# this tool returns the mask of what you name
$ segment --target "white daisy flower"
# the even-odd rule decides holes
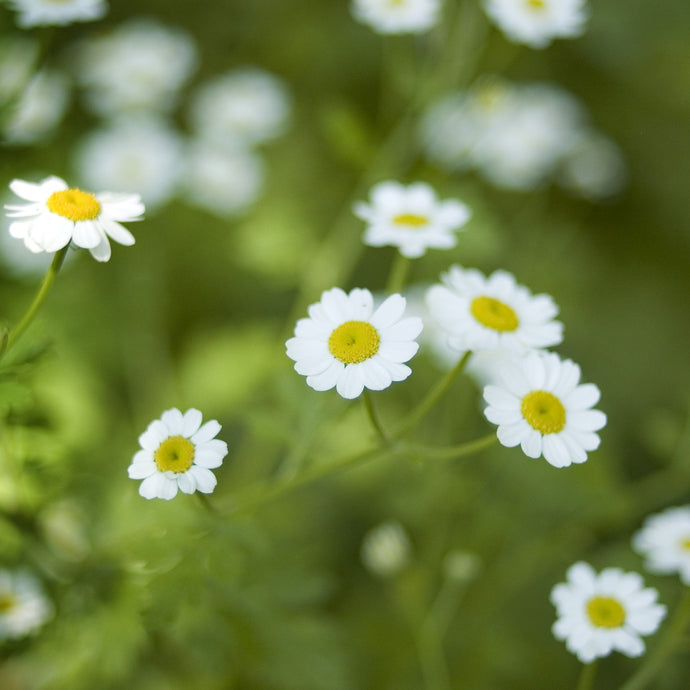
[[[394,181],[386,181],[376,185],[370,192],[370,203],[356,202],[353,207],[354,213],[368,224],[363,240],[366,245],[378,247],[388,245],[396,246],[402,255],[412,259],[422,256],[427,248],[446,249],[454,247],[457,243],[455,232],[469,220],[471,213],[466,205],[456,200],[439,201],[432,187],[421,182],[406,186]]]
[[[10,190],[30,203],[18,205],[5,205],[9,217],[29,219],[11,222],[9,230],[13,237],[24,240],[25,245],[33,252],[56,252],[71,243],[75,246],[88,249],[97,261],[108,261],[111,253],[108,237],[123,245],[133,245],[136,239],[118,221],[133,222],[141,219],[145,208],[137,194],[115,194],[107,192],[96,194],[69,187],[61,178],[50,176],[37,184],[15,179],[10,184]]]
[[[503,349],[521,353],[534,348],[544,348],[561,343],[563,325],[554,319],[558,312],[558,308],[550,296],[544,294],[532,295],[527,288],[517,284],[513,275],[503,270],[497,270],[487,278],[478,270],[452,266],[448,272],[442,275],[443,285],[434,285],[427,291],[427,303],[433,317],[447,334],[451,345],[457,349],[474,351]]]
[[[642,528],[634,535],[632,543],[635,550],[647,558],[645,567],[652,572],[660,574],[667,574],[677,572],[685,585],[690,586],[690,506],[671,508],[647,518]]]
[[[520,446],[527,457],[536,458],[543,456],[553,467],[563,467],[587,461],[587,452],[597,449],[601,440],[595,432],[606,426],[606,416],[602,411],[591,409],[600,399],[600,390],[593,384],[579,384],[581,368],[570,360],[561,360],[557,354],[535,351],[520,359],[505,363],[500,372],[502,383],[485,386],[483,396],[488,405],[484,412],[487,419],[498,426],[497,435],[501,444],[507,447]]]
[[[561,38],[572,38],[583,34],[588,14],[586,7],[586,0],[484,0],[484,9],[494,24],[498,26],[508,39],[514,43],[525,44],[533,48],[543,48],[549,45],[552,39]]]
[[[209,80],[195,92],[190,109],[190,120],[193,128],[202,138],[213,141],[218,145],[257,145],[275,138],[284,132],[288,124],[291,107],[290,95],[283,81],[274,75],[260,68],[248,66],[232,70]]]
[[[589,564],[578,561],[567,570],[567,583],[560,583],[552,589],[550,599],[556,608],[558,619],[552,627],[552,632],[557,639],[566,641],[566,647],[584,663],[590,663],[596,659],[607,656],[616,649],[629,657],[639,657],[645,652],[645,646],[640,636],[655,633],[666,614],[666,606],[655,603],[659,593],[653,588],[643,588],[643,579],[639,574],[632,572],[626,573],[617,568],[606,568],[597,575]]]
[[[360,551],[361,559],[365,567],[374,575],[385,578],[395,576],[405,569],[411,559],[411,544],[407,533],[402,525],[397,521],[392,520],[380,524],[370,530],[365,534]]]
[[[53,614],[53,605],[45,596],[37,580],[27,572],[21,571],[12,572],[4,569],[0,569],[0,640],[11,638],[20,638],[36,632]]]
[[[215,438],[222,426],[213,419],[201,426],[202,413],[194,408],[183,413],[175,407],[164,412],[159,420],[154,420],[138,439],[142,449],[135,454],[128,470],[128,476],[132,479],[143,479],[138,493],[146,499],[159,498],[167,500],[174,498],[179,490],[188,494],[198,491],[202,493],[212,493],[218,481],[211,470],[220,466],[228,451],[227,443]]]
[[[320,302],[309,306],[309,318],[299,319],[295,329],[295,336],[286,342],[287,355],[295,361],[295,371],[307,377],[307,384],[315,390],[324,391],[335,388],[342,397],[349,399],[357,398],[365,389],[384,390],[394,381],[402,381],[411,374],[411,369],[404,364],[416,354],[419,346],[415,340],[422,330],[422,320],[416,317],[402,318],[407,301],[399,294],[390,295],[375,311],[372,294],[369,290],[356,288],[348,294],[337,287],[323,292]]]
[[[108,3],[102,0],[7,0],[10,7],[20,13],[16,19],[18,25],[22,28],[30,28],[35,26],[56,25],[66,25],[76,22],[83,22],[92,21],[102,18],[108,12]]]
[[[359,21],[367,25],[377,33],[386,34],[419,33],[427,31],[435,25],[439,18],[441,6],[441,0],[353,0],[351,7],[352,14]]]

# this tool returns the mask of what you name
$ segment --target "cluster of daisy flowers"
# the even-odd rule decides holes
[[[625,183],[626,173],[622,155],[617,145],[589,124],[585,108],[573,95],[559,87],[546,83],[512,83],[497,77],[483,77],[468,89],[451,93],[431,104],[420,122],[420,135],[427,157],[444,169],[460,172],[474,170],[496,187],[520,191],[532,190],[552,179],[573,194],[592,201],[605,200],[619,192]]]

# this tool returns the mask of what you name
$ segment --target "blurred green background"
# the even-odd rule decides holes
[[[174,201],[130,227],[138,241],[132,249],[114,245],[111,262],[99,265],[82,251],[65,267],[38,320],[14,356],[21,362],[47,347],[36,366],[0,379],[0,564],[28,566],[41,575],[57,614],[36,638],[1,645],[0,688],[31,688],[415,690],[426,686],[418,658],[420,624],[444,581],[443,558],[453,549],[478,555],[482,566],[475,580],[458,585],[458,604],[443,643],[453,688],[530,690],[574,686],[580,665],[549,632],[554,616],[547,594],[574,560],[641,571],[641,560],[629,549],[629,539],[647,513],[690,502],[688,258],[690,7],[685,0],[593,2],[588,32],[540,51],[510,45],[486,20],[474,1],[458,2],[483,44],[470,60],[460,40],[443,50],[411,37],[384,38],[352,20],[345,0],[282,0],[170,2],[119,0],[102,22],[31,31],[45,47],[45,61],[59,66],[73,41],[142,14],[187,31],[197,43],[201,63],[181,99],[206,78],[242,64],[255,64],[283,78],[293,97],[293,117],[288,132],[263,150],[268,175],[261,198],[243,217],[227,220]],[[490,272],[503,267],[533,290],[553,295],[567,329],[559,352],[581,364],[584,380],[598,384],[609,422],[587,464],[560,470],[500,447],[463,460],[439,461],[400,455],[307,486],[245,511],[233,511],[246,490],[309,462],[326,463],[365,447],[373,437],[360,406],[308,389],[284,353],[284,343],[307,306],[331,286],[383,289],[394,251],[360,248],[361,224],[348,209],[375,181],[390,179],[431,182],[442,197],[457,197],[471,204],[475,216],[454,251],[430,253],[413,265],[412,280],[431,283],[453,262]],[[412,120],[383,164],[376,151],[405,112],[422,61],[438,76],[437,93],[468,86],[476,75],[496,72],[514,81],[551,80],[572,92],[588,107],[592,123],[621,146],[628,168],[628,185],[618,197],[600,205],[573,198],[552,185],[527,193],[500,191],[472,174],[445,174],[422,159]],[[213,497],[221,516],[204,513],[195,496],[145,502],[125,472],[146,424],[170,407],[196,408],[221,422],[229,450]],[[34,146],[2,146],[1,179],[73,176],[72,152],[83,132],[97,122],[75,99],[54,137]],[[474,383],[460,379],[416,435],[431,443],[458,443],[488,433]],[[358,552],[366,530],[387,519],[398,519],[411,534],[412,565],[394,580],[378,580],[364,569]],[[432,358],[421,351],[409,382],[376,395],[384,424],[393,424],[440,375]],[[11,324],[23,313],[35,287],[7,272],[0,277],[2,317]],[[636,662],[615,655],[602,663],[596,687],[615,687],[634,671]],[[690,669],[687,657],[671,660],[653,688],[683,689]],[[676,578],[645,577],[671,609],[680,595]],[[0,12],[0,38],[19,34],[9,9]],[[172,115],[182,131],[186,128],[184,105]],[[390,59],[397,81],[392,85],[381,63]],[[380,110],[382,82],[389,93],[384,117]]]

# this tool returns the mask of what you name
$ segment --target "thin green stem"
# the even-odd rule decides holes
[[[381,425],[376,412],[373,406],[372,398],[368,390],[365,390],[362,397],[365,409],[368,416],[380,439],[384,444],[388,444],[388,438]]]
[[[207,512],[215,516],[219,516],[219,512],[210,500],[207,494],[200,492],[196,492],[200,503]]]
[[[450,386],[454,380],[462,371],[472,353],[469,350],[458,362],[435,386],[431,388],[427,395],[416,408],[411,411],[403,421],[394,434],[394,438],[398,438],[411,431],[434,406]]]
[[[591,690],[597,670],[597,661],[592,662],[584,665],[577,683],[576,690]]]
[[[428,459],[452,459],[470,455],[485,449],[497,443],[498,439],[495,432],[483,437],[461,444],[445,447],[436,447],[417,444],[406,444],[403,446],[405,450],[422,456]]]
[[[401,293],[403,289],[410,265],[410,260],[397,251],[391,267],[386,287],[386,293],[389,294]]]
[[[47,295],[50,290],[64,260],[69,244],[56,253],[47,271],[31,304],[23,316],[14,328],[10,332],[7,338],[4,350],[1,354],[6,353],[14,344],[32,322]]]
[[[633,676],[621,686],[620,690],[640,690],[648,686],[654,677],[665,664],[668,657],[678,649],[683,642],[685,633],[690,625],[690,588],[686,588],[685,594],[663,636],[653,653],[649,655]]]

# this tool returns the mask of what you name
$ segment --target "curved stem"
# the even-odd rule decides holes
[[[373,406],[373,402],[370,394],[368,390],[365,390],[362,397],[367,414],[380,439],[384,444],[388,444],[388,438],[381,425]]]
[[[8,351],[27,328],[33,320],[51,288],[56,276],[59,271],[69,247],[69,244],[56,253],[47,271],[31,304],[23,316],[14,328],[10,332],[7,338],[4,349],[0,356]]]
[[[591,690],[597,670],[597,662],[596,661],[583,665],[583,667],[575,690]]]
[[[449,459],[463,457],[485,449],[495,444],[498,440],[496,433],[492,433],[483,437],[459,445],[444,447],[437,447],[412,444],[402,446],[409,451],[430,459]]]

